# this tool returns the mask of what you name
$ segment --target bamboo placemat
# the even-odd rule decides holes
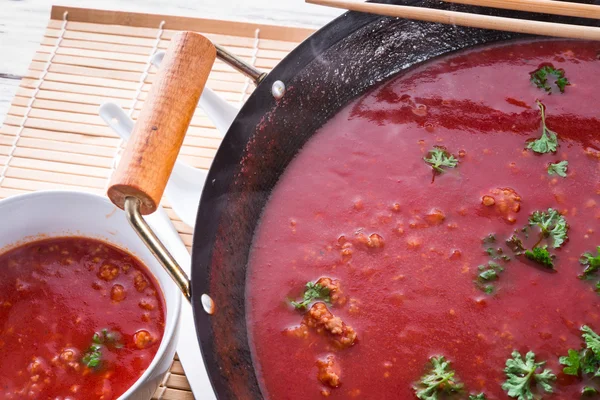
[[[105,11],[55,6],[40,46],[17,92],[0,132],[0,198],[43,189],[73,189],[103,194],[124,145],[98,115],[99,104],[112,100],[137,118],[156,72],[149,62],[151,56],[157,51],[166,49],[172,36],[179,30],[197,31],[259,68],[268,71],[313,31],[306,29],[181,17]],[[221,136],[200,108],[193,118],[179,158],[198,168],[208,169],[221,141]],[[222,62],[216,61],[207,85],[234,105],[241,105],[254,88],[251,82]],[[194,399],[178,357],[154,397],[158,399]],[[184,224],[164,200],[163,205],[188,248],[192,245],[192,229]]]

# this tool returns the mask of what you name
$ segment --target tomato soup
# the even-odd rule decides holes
[[[600,43],[550,40],[510,43],[468,50],[433,60],[392,79],[352,102],[320,129],[292,161],[273,192],[258,226],[249,262],[247,290],[247,316],[255,364],[264,396],[270,399],[436,399],[441,398],[478,399],[579,399],[583,393],[598,398],[600,358],[600,139]]]
[[[116,399],[138,379],[149,365],[158,349],[165,328],[165,305],[158,284],[141,262],[131,255],[107,243],[91,239],[78,237],[62,237],[28,243],[0,255],[0,399]]]

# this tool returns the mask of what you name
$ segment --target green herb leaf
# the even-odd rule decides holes
[[[482,286],[482,290],[487,294],[493,294],[495,289],[494,285],[490,284],[489,284]]]
[[[570,375],[579,375],[580,373],[584,375],[592,375],[592,378],[600,377],[600,335],[596,334],[589,326],[583,326],[581,329],[584,344],[583,348],[579,351],[571,349],[568,350],[568,356],[558,358],[561,364],[566,366],[563,370],[564,373]]]
[[[591,328],[587,326],[582,326],[581,331],[583,332],[582,337],[584,339],[587,349],[589,349],[596,355],[600,357],[600,335],[596,334]]]
[[[435,172],[440,173],[444,173],[444,168],[455,168],[458,164],[458,160],[451,154],[446,151],[446,149],[440,146],[436,146],[428,152],[427,156],[422,159],[427,163],[431,165]]]
[[[579,352],[569,348],[568,352],[568,356],[561,356],[559,359],[560,364],[564,365],[563,372],[568,375],[573,375],[577,376],[579,374],[580,364],[580,356]]]
[[[558,175],[561,177],[565,178],[567,175],[568,161],[561,161],[561,162],[550,164],[548,168],[548,174],[551,175]]]
[[[597,272],[600,268],[600,245],[597,248],[597,255],[595,256],[590,252],[583,253],[580,259],[580,263],[585,266],[585,268],[581,277],[584,279],[588,279]],[[597,285],[597,289],[600,284],[600,281]]]
[[[99,366],[101,362],[102,355],[101,350],[102,346],[98,344],[94,343],[89,348],[84,355],[82,359],[83,364],[90,368],[95,368]]]
[[[589,386],[585,386],[582,391],[582,395],[585,396],[592,396],[598,394],[598,391],[594,388]]]
[[[600,377],[600,355],[595,354],[594,352],[587,348],[585,348],[580,351],[580,366],[582,374],[593,374],[593,377]]]
[[[291,301],[291,304],[297,309],[306,309],[313,302],[317,300],[322,300],[326,302],[330,302],[329,292],[330,294],[330,289],[319,284],[311,282],[307,282],[303,296],[303,300],[299,302]]]
[[[490,283],[499,279],[499,273],[504,271],[504,268],[500,265],[490,260],[487,265],[479,265],[477,269],[481,272],[477,276],[477,278],[474,282],[476,286],[487,294],[492,294],[495,289],[494,285]]]
[[[535,372],[546,363],[544,361],[535,363],[535,354],[529,351],[526,355],[524,360],[518,351],[513,351],[512,357],[506,361],[506,368],[504,369],[507,379],[501,387],[507,392],[508,396],[522,400],[533,400],[534,398],[531,388],[532,383],[538,383],[546,392],[550,393],[554,392],[550,383],[556,379],[556,377],[549,369],[545,369],[540,373]]]
[[[491,281],[496,280],[498,279],[498,275],[496,271],[492,269],[489,269],[482,272],[478,275],[479,279],[483,280],[484,281]]]
[[[552,269],[554,268],[554,265],[552,257],[546,248],[535,247],[533,250],[527,250],[525,253],[526,258],[527,258],[547,268]]]
[[[456,373],[450,367],[450,363],[442,356],[438,357],[432,357],[430,360],[431,368],[421,379],[417,384],[413,387],[418,398],[424,400],[437,400],[440,396],[460,392],[464,385],[454,378]]]
[[[102,352],[102,348],[105,346],[111,346],[115,348],[122,348],[123,346],[120,333],[106,329],[103,329],[99,332],[95,332],[92,338],[92,344],[85,353],[82,359],[83,364],[91,368],[96,368],[101,364]]]
[[[567,236],[568,226],[565,218],[555,210],[550,208],[546,211],[535,211],[529,219],[529,226],[538,226],[541,231],[542,238],[552,238],[554,248],[559,248],[569,236]]]
[[[564,70],[555,68],[551,65],[544,65],[537,69],[537,70],[530,73],[530,79],[537,87],[542,89],[551,94],[552,89],[548,81],[549,77],[555,78],[554,82],[562,94],[564,92],[566,86],[571,84],[566,77]]]
[[[542,122],[542,135],[540,138],[533,141],[528,144],[527,148],[541,154],[552,152],[556,152],[558,145],[557,133],[549,129],[546,124],[545,107],[540,101],[536,101],[540,110]]]
[[[483,393],[481,393],[477,395],[469,395],[469,396],[468,400],[487,400],[487,398],[485,394]]]

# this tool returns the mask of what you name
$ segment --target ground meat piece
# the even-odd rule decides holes
[[[307,325],[302,323],[302,324],[296,327],[290,328],[288,328],[283,331],[285,335],[301,338],[308,338],[309,331]]]
[[[378,234],[374,233],[368,236],[363,233],[358,233],[356,236],[356,240],[357,242],[365,245],[369,248],[374,248],[378,249],[384,247],[384,241],[383,237]]]
[[[135,273],[134,280],[134,285],[137,291],[139,292],[143,292],[146,288],[148,285],[148,283],[144,276],[139,271]]]
[[[111,289],[111,300],[115,302],[119,302],[123,301],[126,297],[126,292],[123,286],[119,284],[115,284]]]
[[[152,344],[154,340],[150,333],[148,331],[144,330],[140,330],[134,334],[134,342],[137,348],[142,349],[146,348],[147,347],[151,344]]]
[[[317,362],[318,372],[317,377],[320,382],[333,388],[339,387],[341,383],[340,378],[340,369],[335,360],[335,356],[330,355],[324,360],[318,360]]]
[[[81,354],[77,349],[71,348],[66,348],[61,351],[61,353],[56,356],[50,361],[55,365],[63,369],[71,369],[75,371],[79,371],[82,364],[79,362],[81,358]]]
[[[331,304],[342,306],[346,303],[347,299],[343,294],[338,280],[325,277],[321,277],[316,283],[323,287],[329,288],[329,295]]]
[[[487,209],[493,210],[496,213],[501,215],[504,220],[512,224],[516,222],[516,218],[515,214],[520,211],[521,205],[521,197],[514,189],[508,188],[498,188],[490,190],[489,194],[484,195],[481,200],[481,204]]]
[[[444,222],[445,218],[446,218],[444,212],[439,209],[432,209],[426,214],[425,218],[429,224],[434,225],[438,225]]]
[[[353,328],[345,324],[339,317],[335,317],[327,308],[325,304],[321,302],[316,302],[305,315],[302,323],[310,328],[315,329],[318,334],[327,334],[334,345],[339,348],[345,348],[354,345],[357,335]]]
[[[111,281],[115,279],[119,274],[119,269],[117,266],[110,264],[105,264],[100,267],[98,274],[98,277],[106,281]]]

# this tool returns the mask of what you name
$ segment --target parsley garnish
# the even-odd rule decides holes
[[[529,226],[538,226],[541,231],[540,241],[544,238],[552,238],[554,248],[559,248],[564,242],[568,238],[567,234],[568,228],[565,218],[555,210],[550,208],[546,211],[535,211],[529,219]]]
[[[82,359],[83,364],[90,368],[97,368],[100,364],[102,355],[101,351],[102,345],[93,343],[88,349],[84,355]]]
[[[589,386],[585,386],[582,391],[582,395],[585,396],[592,396],[598,394],[598,391],[594,388]]]
[[[415,390],[417,398],[424,400],[437,400],[439,395],[450,394],[459,392],[463,389],[463,384],[454,379],[455,371],[450,368],[450,364],[443,355],[438,357],[434,357],[430,358],[431,368],[413,388]]]
[[[579,374],[580,365],[580,361],[581,357],[578,351],[572,349],[568,349],[568,356],[561,356],[559,359],[560,364],[564,365],[563,372],[568,375],[575,375],[575,376]]]
[[[600,246],[598,246],[596,252],[597,250],[597,255],[595,256],[590,252],[583,253],[580,259],[580,263],[585,266],[585,268],[581,277],[583,279],[588,279],[592,277],[600,268]]]
[[[528,149],[532,149],[535,152],[542,154],[552,152],[556,152],[558,145],[557,133],[549,129],[546,124],[545,107],[538,99],[537,103],[540,110],[542,122],[542,126],[543,132],[541,137],[529,143],[527,147]]]
[[[500,265],[494,262],[489,261],[487,265],[479,265],[478,267],[479,273],[475,282],[476,286],[481,290],[488,294],[492,294],[494,291],[494,285],[489,282],[497,281],[499,277],[498,273],[505,271]]]
[[[481,393],[477,395],[470,395],[468,399],[469,400],[487,400],[487,398],[485,394],[483,393]]]
[[[582,337],[584,340],[587,348],[592,351],[596,355],[600,357],[600,335],[596,334],[592,329],[587,326],[582,326],[581,331],[583,332]]]
[[[549,369],[545,369],[540,373],[535,372],[546,363],[544,361],[536,363],[534,353],[530,351],[527,353],[524,360],[519,352],[515,350],[511,353],[512,358],[509,358],[506,362],[506,368],[504,369],[507,379],[502,386],[502,389],[506,391],[508,396],[522,400],[533,400],[534,398],[531,388],[532,383],[538,383],[546,392],[551,393],[553,392],[550,382],[556,380],[556,376]]]
[[[502,260],[507,262],[511,260],[510,256],[504,254],[504,251],[502,247],[499,247],[495,249],[492,247],[490,247],[486,249],[486,253],[494,260]]]
[[[533,250],[527,250],[525,253],[525,257],[541,265],[550,269],[554,269],[553,257],[546,248],[534,247]]]
[[[559,358],[559,362],[564,365],[563,372],[568,375],[572,375],[576,376],[583,375],[591,375],[592,378],[600,377],[600,336],[594,332],[589,326],[583,326],[581,329],[584,345],[580,351],[569,349],[568,352],[568,356],[563,356]]]
[[[440,146],[436,146],[428,152],[427,157],[422,158],[426,163],[430,164],[433,169],[436,173],[440,174],[444,172],[444,168],[455,168],[458,164],[458,160],[451,154],[446,151],[446,149]]]
[[[567,176],[568,161],[562,161],[557,163],[551,164],[549,165],[547,170],[549,175],[557,175],[564,178]]]
[[[537,70],[530,73],[530,77],[531,82],[535,84],[539,88],[544,90],[549,93],[551,93],[552,89],[548,81],[549,75],[555,78],[555,83],[561,93],[564,93],[566,86],[571,84],[565,76],[564,70],[560,69],[555,69],[553,65],[549,65],[544,65],[537,69]]]
[[[307,282],[303,296],[303,300],[299,302],[291,301],[291,304],[297,309],[306,309],[310,303],[316,300],[322,300],[326,302],[330,302],[329,292],[330,292],[329,288],[323,286],[319,284],[311,282]]]
[[[121,336],[117,331],[111,331],[107,329],[103,329],[99,332],[95,332],[93,337],[92,342],[96,344],[113,344],[117,348],[123,347],[122,343],[120,342]]]
[[[122,348],[121,336],[118,332],[105,329],[103,329],[99,332],[95,332],[92,338],[92,344],[85,353],[81,362],[90,368],[95,368],[100,366],[102,359],[102,349],[105,345],[109,345],[115,348]]]

